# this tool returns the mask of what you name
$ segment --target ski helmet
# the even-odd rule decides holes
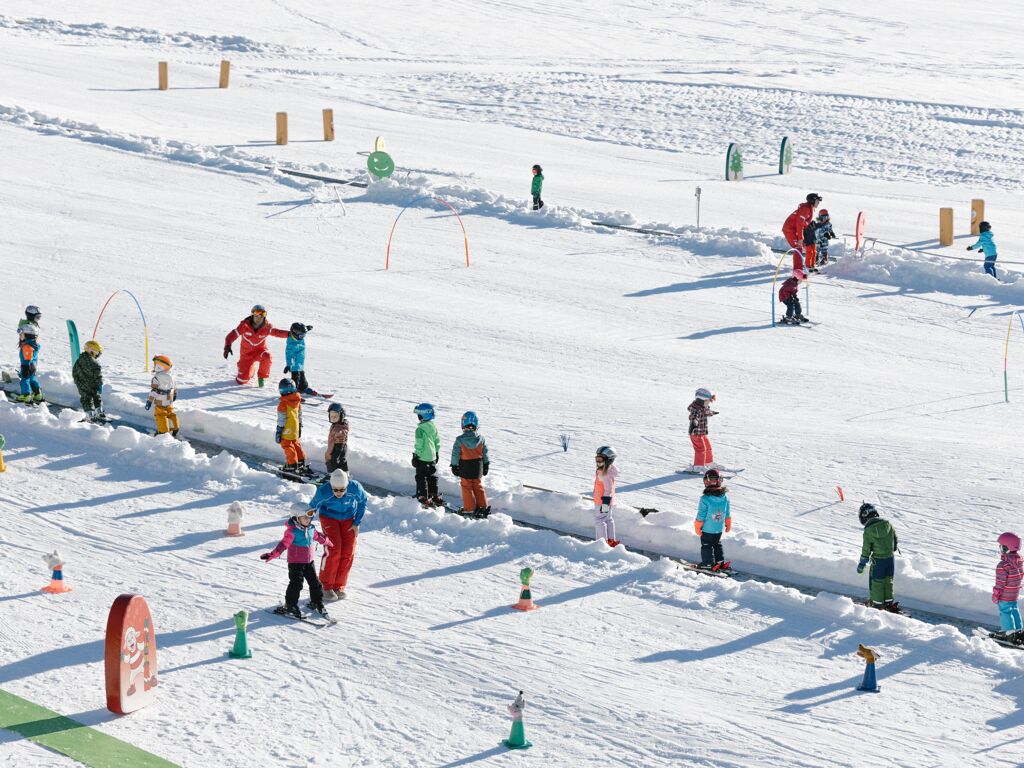
[[[538,173],[540,173],[543,171],[542,167],[538,164],[536,164],[532,166],[532,170]]]
[[[328,415],[330,423],[338,423],[346,418],[346,411],[340,403],[331,403],[328,407]]]
[[[38,323],[42,316],[40,309],[35,305],[30,305],[25,308],[25,315],[28,320],[34,323]]]
[[[414,407],[414,411],[419,418],[424,421],[429,421],[434,419],[435,414],[433,405],[429,403],[421,403]]]
[[[820,194],[814,193],[809,193],[806,197],[806,202],[812,205],[816,205],[822,203],[823,199]]]
[[[19,333],[27,337],[37,337],[40,332],[38,326],[34,323],[27,323],[18,328]]]
[[[290,329],[291,335],[300,340],[304,338],[308,329],[303,323],[296,322],[291,324]]]
[[[173,363],[171,359],[167,356],[163,355],[157,355],[152,358],[153,363],[158,366],[161,366],[165,370],[169,370],[173,367]]]
[[[807,278],[806,272],[802,269],[797,268],[793,270],[792,276],[798,280],[806,280]]]
[[[332,489],[339,490],[346,490],[349,484],[349,474],[344,470],[339,468],[331,472],[329,479],[330,484]]]
[[[823,208],[823,209],[819,210],[818,214],[818,218],[821,219],[827,219],[829,218],[829,214],[828,210]]]
[[[98,357],[103,353],[103,349],[99,342],[94,339],[85,342],[84,348],[86,352],[94,353],[94,357]]]
[[[479,421],[476,413],[472,411],[468,411],[463,414],[461,421],[461,425],[463,429],[471,428],[476,429],[479,425]]]
[[[259,304],[256,304],[251,307],[250,314],[258,314],[265,316],[267,315],[267,311],[263,305]]]
[[[601,446],[596,451],[595,455],[604,459],[606,465],[611,465],[617,457],[615,450],[609,446]]]
[[[979,231],[983,233],[984,232],[989,232],[991,229],[991,225],[988,221],[983,221],[979,223]]]
[[[705,488],[715,488],[713,489],[721,488],[722,484],[722,479],[718,470],[714,469],[709,469],[704,473],[703,480]]]
[[[709,389],[701,387],[697,390],[695,394],[696,399],[707,401],[711,401],[713,394]]]
[[[279,383],[278,387],[280,395],[285,395],[297,392],[296,386],[293,380],[289,378],[282,378]]]
[[[1011,532],[1005,532],[998,537],[998,543],[1003,553],[1008,552],[1018,552],[1021,546],[1021,540],[1019,536]]]
[[[879,517],[879,514],[874,505],[864,502],[859,509],[859,519],[862,525],[866,524],[871,519]]]

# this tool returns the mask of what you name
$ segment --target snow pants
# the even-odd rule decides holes
[[[87,414],[94,410],[98,410],[102,411],[102,404],[100,390],[96,389],[91,389],[87,390],[79,390],[80,397],[80,401],[83,411]]]
[[[304,581],[308,583],[311,601],[314,606],[323,606],[323,589],[317,575],[316,570],[311,562],[309,563],[288,563],[289,581],[285,596],[285,603],[287,607],[297,606],[299,597],[301,593]]]
[[[22,364],[20,371],[20,391],[21,395],[36,394],[42,392],[36,376],[35,366],[32,364]]]
[[[997,604],[999,610],[1001,627],[1002,631],[1014,631],[1024,628],[1019,610],[1017,601],[999,601]]]
[[[265,345],[257,347],[243,345],[244,351],[240,349],[240,355],[237,367],[236,384],[246,384],[251,380],[254,369],[258,366],[258,378],[263,379],[269,378],[273,361],[271,353]]]
[[[984,271],[989,274],[994,278],[998,279],[997,276],[995,266],[996,257],[986,257],[984,264]]]
[[[786,313],[786,317],[790,319],[796,316],[802,316],[802,308],[798,297],[795,295],[786,300],[785,304],[787,309]]]
[[[701,533],[701,565],[710,567],[717,563],[724,562],[724,552],[721,543],[722,533]]]
[[[285,454],[286,464],[297,464],[306,460],[306,456],[301,445],[298,440],[292,440],[282,439],[280,444]]]
[[[807,269],[812,269],[816,268],[816,263],[817,249],[815,244],[804,245],[805,250],[806,264]]]
[[[694,466],[705,466],[713,462],[713,455],[711,443],[707,435],[701,435],[691,434],[690,438],[694,451]]]
[[[328,474],[339,468],[347,472],[348,471],[347,452],[347,445],[343,444],[338,444],[333,447],[332,452],[326,459],[326,466]]]
[[[461,488],[463,503],[463,507],[467,512],[477,509],[482,509],[488,506],[487,498],[480,478],[471,479],[469,478],[461,478]]]
[[[157,434],[163,434],[169,431],[173,432],[177,432],[179,428],[179,421],[173,405],[164,405],[154,404],[153,408]]]
[[[893,600],[894,557],[887,558],[877,558],[872,561],[869,573],[869,586],[870,598],[873,605],[878,606]]]
[[[541,195],[532,195],[533,205],[533,210],[538,210],[544,207],[544,203],[540,196]]]
[[[332,544],[321,560],[320,579],[324,589],[345,591],[349,573],[354,561],[357,535],[351,518],[343,520],[321,517],[321,522],[324,533]]]
[[[418,498],[432,498],[438,495],[438,487],[436,475],[436,464],[433,462],[425,462],[417,458],[414,464],[416,471],[415,477],[416,487],[416,494]]]
[[[616,540],[616,534],[615,524],[611,507],[609,506],[606,511],[602,511],[602,504],[594,504],[595,539],[600,540]]]
[[[297,391],[301,394],[306,394],[314,392],[309,386],[304,370],[295,371],[293,369],[290,373],[292,379],[296,386]]]

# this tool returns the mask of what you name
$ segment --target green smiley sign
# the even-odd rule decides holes
[[[394,161],[385,151],[374,151],[368,156],[367,167],[371,174],[378,178],[385,178],[391,175],[395,169]]]

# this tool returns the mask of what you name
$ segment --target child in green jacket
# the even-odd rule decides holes
[[[416,468],[416,496],[423,506],[434,507],[443,505],[443,499],[438,491],[436,468],[440,447],[439,435],[434,422],[434,407],[429,403],[422,403],[413,408],[419,420],[415,435],[415,448],[411,464]]]
[[[545,205],[541,197],[544,178],[541,166],[535,164],[532,168],[533,177],[531,185],[531,193],[533,201],[533,210],[538,210]]]
[[[859,519],[864,528],[861,558],[858,564],[857,572],[861,574],[870,561],[869,579],[870,603],[873,607],[895,613],[899,613],[899,605],[893,598],[894,554],[898,547],[898,539],[895,531],[889,522],[881,518],[873,505],[864,502],[859,509]]]

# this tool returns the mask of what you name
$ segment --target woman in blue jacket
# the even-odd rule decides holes
[[[350,480],[348,473],[340,468],[331,473],[328,482],[320,486],[309,505],[310,510],[319,514],[322,527],[332,546],[326,553],[326,561],[322,563],[319,576],[324,590],[324,601],[333,601],[345,598],[348,575],[354,560],[358,532],[367,504],[367,496],[359,481]]]
[[[980,236],[976,243],[967,247],[968,252],[977,249],[981,249],[985,257],[984,264],[984,268],[985,272],[998,279],[994,265],[997,258],[997,251],[992,232],[990,223],[986,221],[982,221],[979,225]]]

